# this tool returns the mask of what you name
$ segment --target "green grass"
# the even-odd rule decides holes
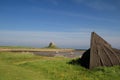
[[[5,48],[14,49],[18,49],[16,48],[21,49],[27,49],[32,48],[34,47],[29,47],[25,46],[27,47],[23,46],[0,46],[0,48]]]
[[[78,65],[72,65],[67,63],[72,60],[72,59],[60,57],[47,57],[37,56],[30,53],[18,53],[4,52],[0,52],[0,80],[120,80],[120,76],[119,78],[120,72],[120,66],[108,67],[102,67],[96,68],[92,70],[89,70],[82,67]]]

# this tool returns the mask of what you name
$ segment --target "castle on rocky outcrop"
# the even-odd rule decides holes
[[[56,48],[58,47],[54,44],[56,43],[50,42],[47,48]]]

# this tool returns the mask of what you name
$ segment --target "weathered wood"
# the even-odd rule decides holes
[[[82,57],[81,60],[83,66],[90,69],[100,66],[107,66],[120,65],[120,51],[114,48],[112,48],[110,44],[94,32],[92,32],[91,37],[91,43],[89,51],[85,52]]]

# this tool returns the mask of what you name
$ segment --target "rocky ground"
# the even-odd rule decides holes
[[[61,57],[65,57],[72,58],[81,57],[84,52],[85,51],[74,51],[70,52],[33,52],[35,55],[46,56],[52,57],[56,56]]]

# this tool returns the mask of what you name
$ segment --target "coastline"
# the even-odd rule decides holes
[[[19,49],[11,48],[13,49],[9,48],[0,48],[0,52],[71,52],[76,50],[74,49],[56,49],[42,48],[27,48],[29,49],[25,48],[27,49],[23,48],[24,49],[17,48]]]

